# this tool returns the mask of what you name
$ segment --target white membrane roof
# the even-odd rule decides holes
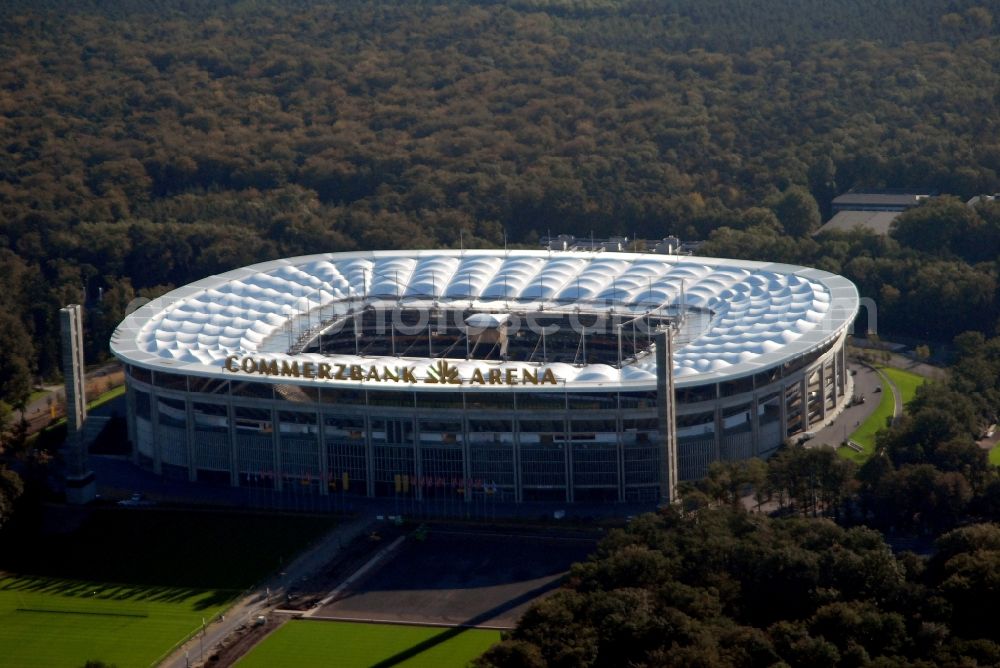
[[[674,308],[682,302],[712,314],[708,327],[675,352],[674,373],[678,387],[732,379],[755,373],[808,353],[843,334],[857,313],[859,300],[855,286],[845,278],[827,272],[791,265],[713,258],[630,253],[475,250],[428,250],[331,253],[270,261],[205,278],[148,303],[126,317],[112,336],[111,351],[122,361],[150,369],[191,375],[238,378],[223,368],[229,356],[350,364],[412,366],[420,382],[432,360],[418,357],[396,358],[286,353],[297,338],[320,323],[359,305],[470,308],[494,313],[538,309],[549,311],[600,310],[639,314],[654,307]],[[582,365],[452,360],[465,378],[475,369],[550,367],[563,389],[655,390],[655,357],[646,354],[620,368],[607,364]],[[309,380],[253,376],[263,382],[357,386],[359,381]],[[553,387],[519,385],[465,389],[536,391]],[[455,391],[455,386],[418,383],[414,387],[429,391]],[[403,383],[364,383],[371,390],[398,390]]]

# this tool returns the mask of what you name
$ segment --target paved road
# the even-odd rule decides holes
[[[285,593],[295,584],[313,576],[325,566],[342,547],[366,530],[371,521],[367,518],[361,518],[339,525],[290,564],[284,572],[274,575],[240,600],[224,613],[222,621],[215,622],[206,627],[204,634],[198,633],[161,662],[160,666],[164,668],[182,668],[199,665],[212,654],[213,648],[248,620],[262,614],[267,614],[285,601]]]
[[[881,376],[869,367],[849,363],[848,368],[857,373],[852,377],[854,384],[854,395],[865,397],[865,402],[845,408],[841,414],[829,425],[817,430],[813,439],[808,442],[809,446],[829,445],[836,447],[846,439],[862,423],[875,411],[879,404],[880,396],[875,390],[883,385]]]
[[[893,423],[903,415],[903,405],[901,392],[892,379],[888,375],[880,374],[882,377],[884,382],[890,389],[894,398]]]

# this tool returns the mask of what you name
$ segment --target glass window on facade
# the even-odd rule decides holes
[[[374,416],[371,420],[371,439],[374,444],[390,444],[403,445],[412,447],[414,443],[413,422],[410,417],[388,418]]]
[[[617,402],[618,398],[616,392],[596,393],[587,393],[569,392],[567,398],[567,403],[569,410],[617,410],[618,406]]]
[[[759,398],[758,403],[759,420],[761,425],[769,424],[780,420],[780,411],[781,391],[768,394]]]
[[[366,403],[365,390],[322,388],[320,395],[320,399],[323,403],[328,404],[364,405]],[[380,398],[384,395],[397,393],[386,393],[373,391],[372,395]],[[397,405],[412,405],[407,403],[400,404],[401,397],[394,397]],[[412,396],[410,400],[412,403]]]
[[[182,391],[187,391],[187,376],[157,371],[154,375],[155,386],[167,389]]]
[[[407,407],[413,407],[415,403],[414,391],[384,391],[372,390],[367,393],[367,403],[372,406]],[[348,404],[355,402],[362,405],[365,402],[364,391],[337,391],[340,392],[350,392],[342,397],[347,400],[339,403]],[[324,390],[324,398],[326,395],[326,390]]]
[[[691,414],[677,414],[677,432],[678,438],[682,438],[690,436],[696,436],[711,435],[715,432],[714,415],[714,411],[708,411],[704,412]]]
[[[229,424],[228,413],[228,407],[224,404],[219,404],[203,402],[194,402],[192,406],[195,428],[200,430],[211,431],[227,432]]]
[[[285,411],[283,410],[278,412],[279,424],[279,428],[282,434],[303,436],[316,434],[317,416],[315,412],[309,411]]]
[[[654,391],[652,392],[638,392],[620,393],[619,398],[620,404],[622,409],[656,409],[658,404],[658,394]]]
[[[566,439],[566,428],[564,420],[560,419],[540,420],[532,420],[520,419],[519,424],[519,437],[522,445],[526,445],[538,443],[547,444],[562,442]]]
[[[185,427],[187,423],[186,408],[184,400],[160,397],[158,400],[157,411],[159,424],[168,426]]]
[[[678,403],[687,404],[715,400],[717,388],[715,383],[711,384],[701,385],[689,388],[676,389],[677,399]]]
[[[754,386],[759,389],[765,388],[772,383],[778,381],[781,377],[781,367],[779,366],[759,373],[754,376]]]
[[[566,393],[560,389],[559,391],[537,392],[522,392],[517,394],[517,406],[519,411],[565,410],[566,404]]]
[[[604,419],[575,419],[570,420],[570,437],[572,441],[588,442],[617,443],[617,422],[616,418]]]
[[[719,384],[720,396],[724,397],[733,396],[750,392],[753,390],[753,376],[745,376],[745,377],[723,382]]]
[[[476,409],[509,410],[513,410],[514,406],[514,392],[484,392],[470,391],[465,394],[465,405],[467,409],[472,410]]]
[[[137,381],[148,384],[152,384],[152,372],[144,368],[132,365],[130,365],[129,370],[130,376]]]
[[[415,393],[417,408],[432,409],[460,409],[464,408],[463,395],[461,392],[450,391],[448,392],[419,392]]]
[[[471,444],[496,443],[512,444],[514,440],[514,427],[513,420],[507,419],[495,418],[491,419],[468,419],[469,440]]]
[[[319,388],[311,386],[304,386],[284,384],[274,385],[274,399],[302,403],[315,403],[319,401]]]
[[[323,420],[324,424],[325,436],[328,444],[333,441],[359,442],[363,444],[365,440],[365,427],[364,418],[357,416],[324,415]]]
[[[262,408],[234,406],[234,426],[237,431],[260,433],[266,433],[270,434],[273,430],[271,409]]]
[[[151,398],[149,393],[139,390],[134,390],[136,416],[147,420],[151,420]]]
[[[273,387],[270,383],[258,382],[250,382],[232,381],[230,387],[230,392],[233,397],[242,397],[266,399],[273,399]]]
[[[221,379],[192,376],[188,379],[190,391],[194,393],[213,394],[225,395],[229,393],[229,381],[226,379]]]
[[[624,443],[629,444],[633,443],[638,444],[655,442],[657,437],[659,426],[659,422],[658,418],[644,418],[640,419],[628,418],[623,418],[622,423],[622,438]]]
[[[460,444],[464,440],[463,435],[463,429],[461,420],[436,420],[422,419],[418,421],[420,442],[425,445],[434,444],[442,444],[449,445]]]
[[[752,427],[751,423],[752,417],[752,404],[750,403],[723,409],[723,430],[727,432],[734,431],[750,431]]]

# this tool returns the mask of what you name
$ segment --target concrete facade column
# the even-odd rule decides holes
[[[676,427],[676,396],[673,372],[673,331],[669,329],[656,333],[655,351],[657,367],[657,401],[660,441],[660,502],[669,504],[677,501],[678,467],[678,449]]]
[[[231,398],[227,402],[227,412],[228,432],[230,459],[230,485],[234,487],[239,487],[239,461],[237,437],[235,427],[235,409],[232,403]]]
[[[414,476],[418,482],[423,475],[422,458],[422,448],[420,442],[420,437],[419,422],[414,415],[412,420],[411,429],[413,444],[414,466]],[[422,487],[418,484],[410,484],[411,492],[417,500],[422,500],[423,496],[422,491]]]
[[[713,423],[714,445],[714,452],[713,457],[714,461],[719,461],[722,459],[721,452],[723,425],[722,407],[716,403],[714,410]]]
[[[780,393],[779,412],[780,428],[779,433],[780,441],[784,442],[788,434],[788,417],[787,394],[785,383],[783,381],[780,385]]]
[[[826,376],[826,364],[825,360],[819,367],[818,371],[819,377],[819,388],[818,397],[820,401],[820,414],[822,422],[825,424],[827,413],[827,399]]]
[[[514,488],[515,500],[518,504],[523,501],[523,480],[521,464],[520,418],[518,417],[513,420],[513,435],[512,454],[514,478]]]
[[[621,406],[620,407],[620,396],[615,418],[616,426],[616,464],[617,472],[618,502],[625,502],[625,461],[623,431],[624,427]]]
[[[132,449],[130,459],[134,465],[139,465],[139,454],[136,419],[136,402],[135,389],[132,383],[131,376],[126,381],[126,412],[127,434],[129,440],[132,445]]]
[[[809,430],[809,414],[808,379],[807,375],[804,371],[799,382],[800,391],[801,421],[801,430],[804,432]]]
[[[371,418],[366,406],[366,410],[363,416],[363,432],[365,455],[366,479],[366,497],[375,497],[375,483],[374,478],[375,474],[374,451],[374,447],[371,429]]]
[[[573,502],[574,494],[573,455],[573,442],[571,434],[571,421],[568,414],[564,419],[564,464],[566,492],[566,501],[570,503]]]
[[[322,412],[318,410],[316,414],[316,424],[318,431],[317,437],[319,461],[320,491],[320,496],[327,496],[329,492],[330,475],[329,470],[329,460],[326,442],[324,416]],[[340,480],[337,485],[342,484]]]
[[[184,400],[185,408],[185,420],[186,450],[188,470],[188,480],[194,483],[197,479],[197,463],[195,449],[197,446],[196,441],[194,424],[193,401],[186,395]]]
[[[759,398],[758,393],[754,392],[751,403],[751,429],[753,448],[752,453],[754,457],[759,456],[760,452],[760,444],[759,440],[760,432],[759,407]]]
[[[277,491],[283,491],[283,475],[281,450],[280,427],[278,412],[276,407],[272,406],[271,411],[272,435],[272,458],[274,469],[274,489]]]

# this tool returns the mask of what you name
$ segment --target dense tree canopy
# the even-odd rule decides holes
[[[546,231],[693,238],[713,237],[716,250],[841,268],[889,309],[885,322],[892,330],[946,339],[967,328],[991,331],[997,315],[996,259],[989,246],[930,226],[918,215],[897,228],[898,247],[856,238],[817,245],[808,236],[836,193],[851,187],[899,186],[966,196],[1000,190],[995,90],[1000,86],[1000,47],[990,11],[973,0],[753,2],[524,0],[517,2],[203,2],[199,0],[84,2],[11,0],[0,7],[0,269],[17,280],[7,302],[36,349],[31,370],[49,376],[57,369],[56,306],[86,298],[91,358],[101,353],[128,300],[253,261],[296,253],[367,248],[474,245],[533,242]],[[971,217],[943,204],[940,210],[977,235],[996,228],[994,208]],[[919,306],[942,300],[951,311],[931,320]],[[740,231],[763,239],[727,245]]]
[[[1000,634],[975,597],[996,594],[996,569],[1000,563],[1000,527],[988,524],[968,526],[940,537],[936,556],[929,561],[906,552],[895,557],[879,533],[865,528],[844,529],[828,521],[802,518],[779,520],[722,507],[684,516],[671,512],[637,518],[625,531],[614,530],[587,561],[573,566],[566,588],[530,608],[512,633],[479,660],[479,666],[769,666],[779,664],[798,666],[930,666],[990,664],[1000,660]]]

